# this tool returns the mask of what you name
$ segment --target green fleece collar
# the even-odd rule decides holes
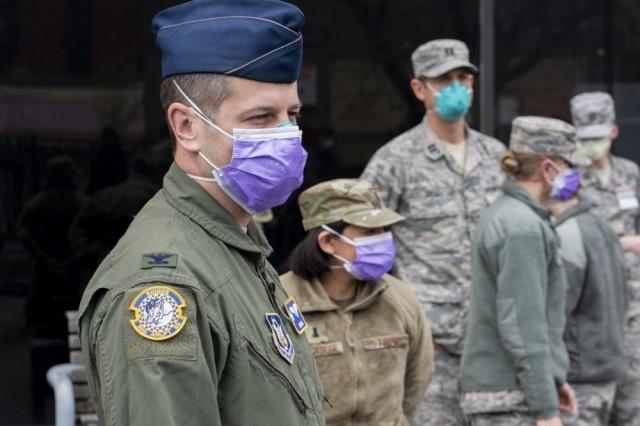
[[[265,236],[252,219],[249,224],[246,234],[241,227],[224,208],[196,182],[185,174],[174,162],[163,179],[163,193],[170,205],[206,230],[212,235],[229,245],[244,251],[258,253],[268,256],[272,250]]]
[[[514,181],[512,180],[507,180],[503,185],[503,190],[504,194],[512,197],[524,203],[529,206],[532,210],[542,218],[546,220],[550,220],[550,214],[549,210],[540,204],[535,200],[531,196],[528,191]]]
[[[581,198],[579,202],[566,210],[561,214],[557,216],[553,225],[557,226],[568,220],[573,217],[577,216],[581,214],[589,211],[595,204],[593,201],[587,198]]]

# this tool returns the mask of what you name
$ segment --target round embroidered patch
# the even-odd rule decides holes
[[[141,336],[147,339],[158,341],[167,340],[177,335],[183,328],[186,323],[187,319],[182,313],[182,309],[187,306],[184,299],[176,290],[163,286],[153,286],[145,289],[136,295],[130,305],[129,309],[134,311],[134,318],[130,322],[134,330]]]

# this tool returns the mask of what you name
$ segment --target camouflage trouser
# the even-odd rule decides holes
[[[511,412],[509,413],[481,414],[473,414],[469,416],[470,426],[536,426],[536,420],[525,413],[515,412]]]
[[[622,379],[618,381],[616,391],[614,405],[611,417],[610,424],[617,426],[640,426],[640,317],[635,317],[634,321],[630,321],[626,340],[626,365],[625,374]]]
[[[562,412],[562,421],[564,426],[607,426],[610,418],[616,387],[615,381],[610,383],[592,384],[571,384],[576,396],[578,403],[578,415],[574,417]]]
[[[412,422],[413,426],[467,426],[468,422],[464,414],[460,405],[459,376],[460,378],[460,357],[449,354],[443,351],[434,351],[434,361],[435,369],[432,381],[424,398],[420,405]]]

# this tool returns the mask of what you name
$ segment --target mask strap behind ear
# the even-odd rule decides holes
[[[193,112],[202,120],[210,126],[217,130],[228,138],[233,140],[233,136],[225,131],[217,125],[209,118],[206,115],[198,106],[183,90],[175,80],[171,80],[177,89],[189,104]]]
[[[334,235],[340,239],[350,244],[355,246],[355,242],[349,238],[339,233],[326,225],[322,224],[324,225],[321,225],[321,228],[330,233]]]

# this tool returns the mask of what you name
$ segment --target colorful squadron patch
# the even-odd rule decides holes
[[[289,337],[286,333],[284,329],[282,320],[278,314],[274,313],[266,313],[265,316],[268,323],[272,331],[272,337],[278,353],[290,364],[292,364],[295,354],[295,349]]]
[[[161,341],[169,339],[177,335],[183,328],[187,321],[187,317],[182,314],[182,310],[186,305],[184,299],[177,291],[165,286],[155,286],[145,289],[136,295],[130,305],[129,309],[134,311],[135,316],[130,322],[134,330],[141,336],[147,339],[157,341]]]
[[[304,333],[307,328],[307,324],[293,297],[289,297],[286,301],[284,305],[289,318],[298,334],[301,335]]]

